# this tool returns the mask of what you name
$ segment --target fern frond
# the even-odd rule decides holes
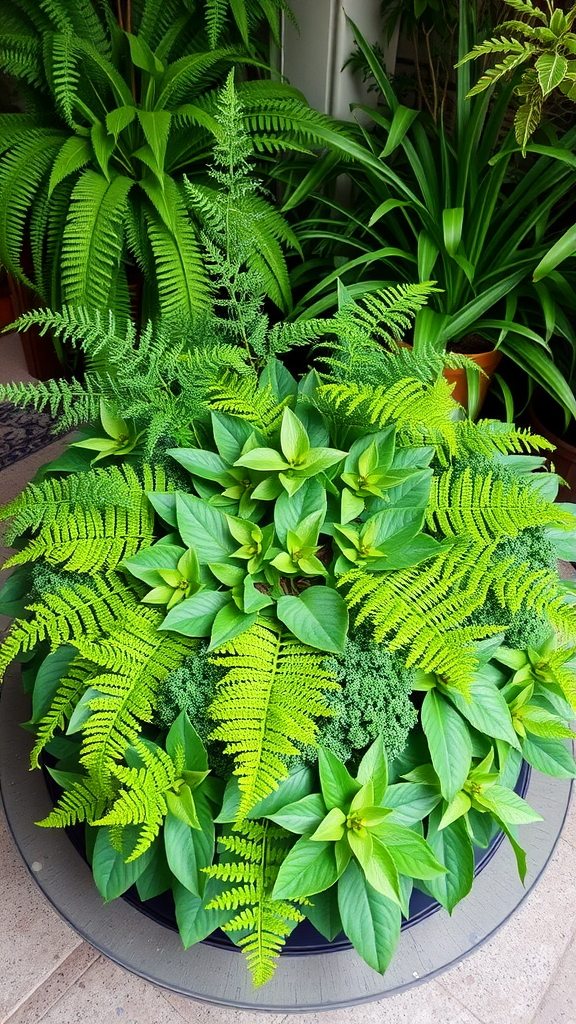
[[[212,661],[228,671],[218,685],[215,698],[208,710],[208,715],[219,723],[210,736],[225,743],[226,752],[234,755],[241,795],[238,817],[243,817],[261,799],[277,787],[278,781],[288,775],[286,758],[299,754],[297,744],[313,744],[317,728],[313,718],[331,714],[324,696],[325,690],[339,688],[325,668],[323,655],[298,641],[292,634],[272,625],[255,624],[251,629],[222,646]]]
[[[448,538],[465,534],[476,540],[488,542],[505,536],[516,537],[520,531],[526,528],[553,524],[568,530],[574,527],[574,517],[550,502],[544,501],[534,489],[513,480],[505,482],[494,478],[491,472],[475,476],[467,465],[463,472],[457,475],[452,467],[432,478],[429,502],[426,511],[426,521],[430,531],[439,530]]]
[[[79,643],[87,644],[90,639],[106,634],[115,628],[132,608],[138,607],[138,599],[135,593],[120,575],[112,572],[104,576],[95,575],[90,586],[83,583],[62,587],[55,593],[44,593],[42,600],[35,602],[28,607],[32,617],[28,620],[16,619],[0,651],[0,678],[12,659],[22,652],[28,652],[43,640],[49,640],[52,650],[67,642],[78,648]]]
[[[466,417],[455,424],[457,449],[460,454],[473,453],[481,454],[490,457],[495,454],[521,454],[525,452],[544,450],[554,450],[554,444],[542,436],[532,433],[529,429],[516,427],[514,424],[485,419],[474,422]]]
[[[430,384],[415,378],[406,377],[388,387],[359,384],[353,381],[324,384],[319,387],[320,399],[337,410],[341,409],[349,415],[354,414],[356,421],[382,426],[396,421],[399,431],[404,432],[409,440],[437,445],[452,454],[456,453],[456,437],[455,424],[450,417],[456,407],[451,397],[452,388],[442,376]]]
[[[43,827],[68,827],[78,823],[86,822],[90,823],[101,815],[107,802],[96,780],[87,777],[76,783],[73,788],[64,792],[56,806],[46,818],[36,823]]]
[[[269,437],[279,429],[284,408],[289,401],[289,396],[280,403],[276,400],[270,387],[259,388],[257,376],[249,376],[241,377],[231,372],[223,374],[220,382],[209,387],[210,407],[218,411],[227,413],[250,421],[265,437]]]
[[[357,625],[368,619],[373,624],[375,642],[386,642],[392,650],[403,649],[407,667],[414,665],[426,671],[435,672],[450,684],[465,691],[477,664],[473,646],[482,639],[501,631],[501,626],[468,626],[465,621],[484,601],[491,579],[490,568],[493,546],[463,542],[449,553],[444,553],[426,564],[426,569],[408,569],[373,575],[354,569],[338,580],[338,586],[350,586],[346,599],[350,608],[360,607],[356,617]]]
[[[304,916],[293,904],[270,898],[280,865],[294,839],[286,831],[266,821],[262,822],[242,820],[231,831],[220,838],[219,842],[227,852],[239,849],[242,837],[246,838],[245,861],[232,865],[223,860],[205,870],[209,876],[225,881],[232,880],[242,882],[241,886],[231,886],[209,903],[206,908],[240,910],[222,928],[227,932],[248,931],[247,935],[241,936],[237,943],[245,954],[256,987],[273,977],[277,959],[287,936]]]
[[[80,760],[92,778],[96,778],[103,792],[110,786],[110,776],[116,762],[122,758],[127,746],[135,743],[141,731],[142,723],[151,721],[164,679],[170,672],[175,670],[197,645],[194,639],[160,632],[163,614],[139,604],[127,609],[117,625],[108,630],[105,636],[82,637],[74,642],[81,656],[93,663],[95,669],[91,684],[100,694],[89,702],[91,713],[82,730],[83,739]]]
[[[171,757],[157,745],[153,749],[137,740],[133,747],[144,763],[144,768],[129,768],[119,764],[112,768],[112,774],[120,783],[122,787],[116,796],[110,809],[101,817],[91,823],[95,825],[117,826],[122,830],[128,825],[141,825],[135,847],[127,859],[127,863],[138,858],[151,844],[157,836],[168,809],[166,798],[166,793],[172,790],[177,777],[176,767]]]
[[[38,413],[48,409],[53,419],[60,413],[59,427],[64,431],[96,419],[99,413],[100,401],[103,396],[102,388],[88,375],[84,384],[74,380],[70,382],[64,379],[51,380],[46,382],[30,383],[12,383],[0,384],[0,401],[6,401],[23,408],[30,406]],[[19,321],[19,329],[24,329]]]
[[[30,759],[31,768],[40,767],[39,758],[42,751],[53,737],[58,729],[64,730],[66,723],[70,718],[78,701],[88,686],[88,682],[94,671],[94,666],[87,660],[76,657],[69,667],[65,676],[60,681],[49,710],[40,722],[37,730],[35,744],[31,752]]]

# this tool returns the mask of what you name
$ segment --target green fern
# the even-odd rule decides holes
[[[76,657],[70,665],[65,675],[60,681],[48,712],[41,720],[38,726],[35,743],[30,755],[30,763],[32,769],[40,767],[39,757],[41,753],[59,729],[64,730],[79,700],[89,685],[89,681],[94,671],[92,663],[82,658]]]
[[[95,575],[90,585],[71,581],[70,585],[60,587],[56,592],[44,594],[41,601],[34,602],[27,608],[31,615],[30,620],[16,619],[0,651],[0,678],[11,661],[20,654],[33,650],[40,641],[48,640],[53,650],[65,643],[70,643],[78,648],[80,643],[87,644],[90,639],[105,635],[122,621],[129,611],[138,607],[138,598],[135,592],[119,574],[112,572],[105,575]]]
[[[56,806],[47,817],[36,823],[43,827],[67,827],[84,822],[91,823],[103,813],[107,802],[96,780],[86,777],[77,782],[71,789],[65,791]]]
[[[518,482],[494,479],[491,472],[481,475],[474,475],[468,465],[461,474],[456,474],[452,467],[432,478],[429,502],[426,512],[427,527],[432,531],[439,530],[447,537],[465,534],[476,540],[488,542],[505,536],[514,537],[523,529],[536,526],[553,525],[569,530],[574,527],[574,517],[551,503],[542,499],[534,489]]]
[[[234,754],[241,795],[238,817],[243,818],[257,802],[277,787],[278,782],[288,774],[286,759],[299,753],[298,744],[313,744],[317,729],[313,718],[332,714],[324,697],[325,690],[339,687],[323,666],[323,655],[298,641],[293,635],[272,624],[255,624],[251,629],[222,646],[212,661],[227,671],[218,686],[215,698],[208,710],[208,715],[219,723],[210,736],[225,743],[225,753]]]
[[[110,790],[112,771],[128,746],[136,742],[144,722],[150,722],[165,678],[178,667],[197,645],[197,640],[158,631],[164,615],[141,604],[128,609],[119,623],[102,636],[81,637],[73,641],[80,655],[94,664],[94,674],[89,684],[99,693],[87,703],[92,712],[83,727],[80,760],[92,778],[97,780],[103,793]]]
[[[180,779],[184,760],[182,751],[181,763],[177,763],[158,745],[151,746],[136,740],[133,748],[145,767],[139,768],[116,765],[111,771],[122,787],[117,794],[111,807],[107,813],[91,824],[112,826],[112,832],[118,831],[120,836],[126,825],[141,825],[137,840],[127,862],[134,860],[147,850],[158,834],[168,810],[166,794],[175,790],[175,784]]]
[[[450,417],[456,407],[451,397],[452,386],[441,376],[431,383],[427,383],[415,377],[405,377],[388,387],[348,382],[324,384],[320,386],[319,393],[322,403],[332,407],[335,412],[344,411],[360,424],[377,424],[380,428],[394,421],[408,443],[426,443],[434,445],[455,455],[457,449],[455,424]]]
[[[266,821],[262,822],[242,820],[231,831],[220,837],[219,842],[230,859],[204,869],[210,877],[237,883],[207,904],[207,908],[237,911],[223,927],[223,931],[230,933],[245,932],[237,941],[245,955],[255,986],[263,985],[273,976],[277,958],[286,939],[297,923],[304,919],[304,915],[290,903],[270,898],[279,868],[293,842],[293,837],[285,830]],[[241,860],[230,860],[239,856]]]
[[[211,408],[247,420],[268,439],[279,430],[284,408],[290,400],[290,395],[279,403],[270,387],[259,388],[258,379],[253,376],[241,377],[229,371],[223,375],[219,383],[211,386],[209,390]]]
[[[456,423],[456,441],[459,454],[464,455],[468,453],[484,455],[489,458],[496,454],[520,453],[543,450],[554,451],[554,445],[547,439],[524,428],[519,428],[514,424],[484,419],[474,422],[469,419],[462,419]]]
[[[350,608],[360,607],[355,617],[357,626],[367,619],[373,624],[375,642],[386,642],[391,650],[403,650],[407,667],[414,666],[439,675],[450,685],[466,691],[477,663],[474,648],[477,642],[500,631],[502,626],[472,626],[467,624],[468,617],[483,604],[492,578],[490,568],[493,546],[463,542],[427,563],[425,569],[408,569],[372,575],[356,569],[350,571],[338,580],[338,585],[349,587],[345,600]]]
[[[123,494],[119,505],[113,500],[103,500],[102,510],[89,500],[91,478],[87,487],[77,486],[82,477],[71,477],[72,485],[67,485],[67,481],[47,481],[43,488],[57,498],[46,505],[43,494],[39,506],[29,503],[26,512],[46,517],[38,533],[24,548],[9,559],[5,566],[20,565],[43,558],[51,565],[62,565],[68,572],[79,571],[93,574],[103,570],[115,569],[127,557],[132,557],[140,548],[151,545],[154,535],[154,511],[135,473],[126,467],[115,476],[110,473],[112,485],[118,482],[118,476],[125,477],[128,492]],[[166,482],[162,469],[154,472],[147,468],[145,475],[150,490],[166,491]],[[68,492],[68,500],[62,500],[61,494]],[[69,499],[75,492],[77,501]],[[104,476],[109,475],[107,470],[102,470]]]

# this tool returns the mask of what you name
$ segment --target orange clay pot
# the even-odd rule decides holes
[[[496,370],[502,358],[502,353],[496,349],[490,351],[467,355],[483,372],[479,378],[479,410],[483,405],[492,376]],[[466,409],[468,405],[468,388],[465,369],[455,369],[445,368],[443,375],[449,383],[456,383],[451,397]]]

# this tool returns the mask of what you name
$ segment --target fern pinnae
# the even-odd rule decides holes
[[[224,881],[234,880],[243,884],[229,887],[208,904],[207,908],[237,911],[222,927],[225,932],[248,932],[237,940],[244,953],[256,987],[263,984],[273,976],[278,956],[287,936],[304,916],[293,904],[279,900],[273,900],[270,896],[281,864],[295,839],[286,830],[267,821],[249,821],[245,819],[236,823],[232,830],[220,837],[219,843],[230,857],[239,849],[239,839],[246,837],[245,859],[232,865],[224,860],[204,870],[211,877]]]
[[[60,681],[50,707],[39,723],[37,730],[35,743],[30,755],[30,764],[32,769],[40,766],[39,756],[58,730],[64,730],[71,716],[78,701],[87,688],[94,671],[94,665],[86,659],[76,657],[70,665],[65,675]]]
[[[222,646],[211,660],[227,671],[217,687],[216,695],[208,710],[209,716],[217,722],[211,736],[224,742],[226,752],[234,755],[241,796],[237,818],[242,819],[257,802],[277,787],[278,782],[288,774],[286,759],[299,753],[298,744],[313,744],[317,729],[314,718],[332,714],[324,696],[326,690],[338,688],[337,684],[324,668],[324,658],[319,652],[301,643],[290,633],[270,622],[265,625],[257,623],[249,630]]]

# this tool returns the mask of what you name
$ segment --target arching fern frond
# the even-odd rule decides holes
[[[106,798],[102,793],[96,780],[87,777],[79,781],[70,789],[64,792],[57,805],[46,818],[36,823],[43,827],[67,827],[79,823],[86,822],[90,823],[102,814],[107,802]]]
[[[284,408],[290,400],[289,396],[281,402],[277,401],[270,387],[260,388],[256,375],[241,377],[231,372],[223,374],[220,382],[209,388],[210,407],[217,411],[224,412],[248,420],[261,431],[265,437],[269,437],[279,429]]]
[[[266,821],[260,822],[243,820],[233,830],[221,836],[219,842],[230,858],[240,852],[243,859],[238,862],[221,862],[204,870],[209,876],[225,881],[234,881],[242,884],[228,887],[223,893],[207,904],[207,908],[238,911],[223,927],[224,932],[249,932],[239,938],[238,944],[245,954],[255,986],[262,985],[273,976],[277,959],[286,938],[304,915],[290,903],[270,898],[280,865],[286,856],[294,840],[287,831]]]
[[[426,520],[430,531],[439,530],[447,537],[465,534],[476,540],[488,542],[505,536],[516,537],[520,531],[529,527],[553,525],[570,530],[576,526],[573,516],[548,501],[544,501],[533,488],[512,480],[505,482],[494,478],[491,472],[481,475],[473,474],[468,465],[461,474],[456,473],[452,467],[432,478],[429,502],[426,511]]]
[[[471,626],[466,624],[467,619],[484,601],[491,578],[489,571],[493,547],[482,544],[463,543],[450,552],[445,553],[426,563],[425,569],[408,569],[373,575],[354,568],[337,582],[339,586],[350,586],[346,599],[349,608],[358,608],[356,624],[368,620],[373,624],[375,642],[386,642],[391,650],[403,649],[408,667],[413,666],[438,674],[449,684],[465,692],[477,663],[473,646],[482,639],[501,631],[501,626]]]
[[[9,559],[5,566],[19,565],[42,558],[52,565],[61,565],[68,571],[97,572],[116,568],[124,558],[133,556],[141,547],[151,545],[154,534],[154,512],[144,490],[164,491],[168,489],[163,470],[146,467],[144,484],[130,467],[126,465],[121,469],[111,468],[57,480],[51,479],[39,485],[32,485],[3,512],[10,514],[12,508],[18,516],[18,529],[14,534],[14,525],[10,533],[14,536],[21,532],[20,526],[25,522],[39,531],[24,548]]]
[[[97,779],[103,792],[111,787],[110,775],[115,764],[122,758],[127,747],[137,741],[143,722],[151,722],[164,678],[175,670],[197,645],[197,640],[160,632],[158,628],[164,618],[161,613],[139,604],[129,608],[118,623],[101,636],[82,637],[74,642],[81,656],[94,664],[94,673],[90,684],[99,694],[88,702],[92,713],[83,726],[80,760],[92,778]]]
[[[93,674],[94,670],[92,663],[82,658],[76,657],[69,667],[65,675],[60,681],[49,710],[39,723],[34,746],[30,756],[30,762],[32,769],[40,766],[39,758],[42,751],[53,737],[58,729],[64,730],[67,723],[71,716],[78,701],[88,686],[88,681]]]
[[[498,453],[503,454],[528,452],[542,450],[553,450],[554,446],[549,440],[524,428],[518,428],[515,424],[492,420],[484,419],[474,422],[467,418],[456,422],[456,440],[459,454],[476,453],[490,457]]]
[[[313,744],[317,729],[314,718],[332,714],[324,697],[325,690],[339,688],[337,684],[323,666],[323,655],[298,641],[292,634],[271,624],[255,624],[251,629],[223,645],[213,657],[213,662],[228,671],[218,685],[216,695],[208,710],[209,716],[219,723],[210,736],[225,743],[225,752],[234,755],[241,795],[238,817],[242,818],[261,799],[278,786],[278,782],[289,774],[285,758],[299,754],[298,744]]]
[[[335,412],[344,412],[360,423],[375,424],[382,427],[391,422],[396,422],[400,433],[404,432],[408,440],[433,444],[453,454],[456,450],[455,425],[450,416],[456,407],[451,397],[452,388],[442,376],[430,384],[415,378],[406,377],[389,387],[345,382],[320,385],[319,392],[321,401],[331,406]]]
[[[35,383],[12,383],[0,384],[0,401],[8,401],[19,407],[32,407],[36,411],[41,412],[48,409],[53,419],[59,414],[59,427],[64,431],[96,419],[99,413],[100,402],[104,395],[101,383],[88,373],[83,384],[76,380],[58,379]]]

